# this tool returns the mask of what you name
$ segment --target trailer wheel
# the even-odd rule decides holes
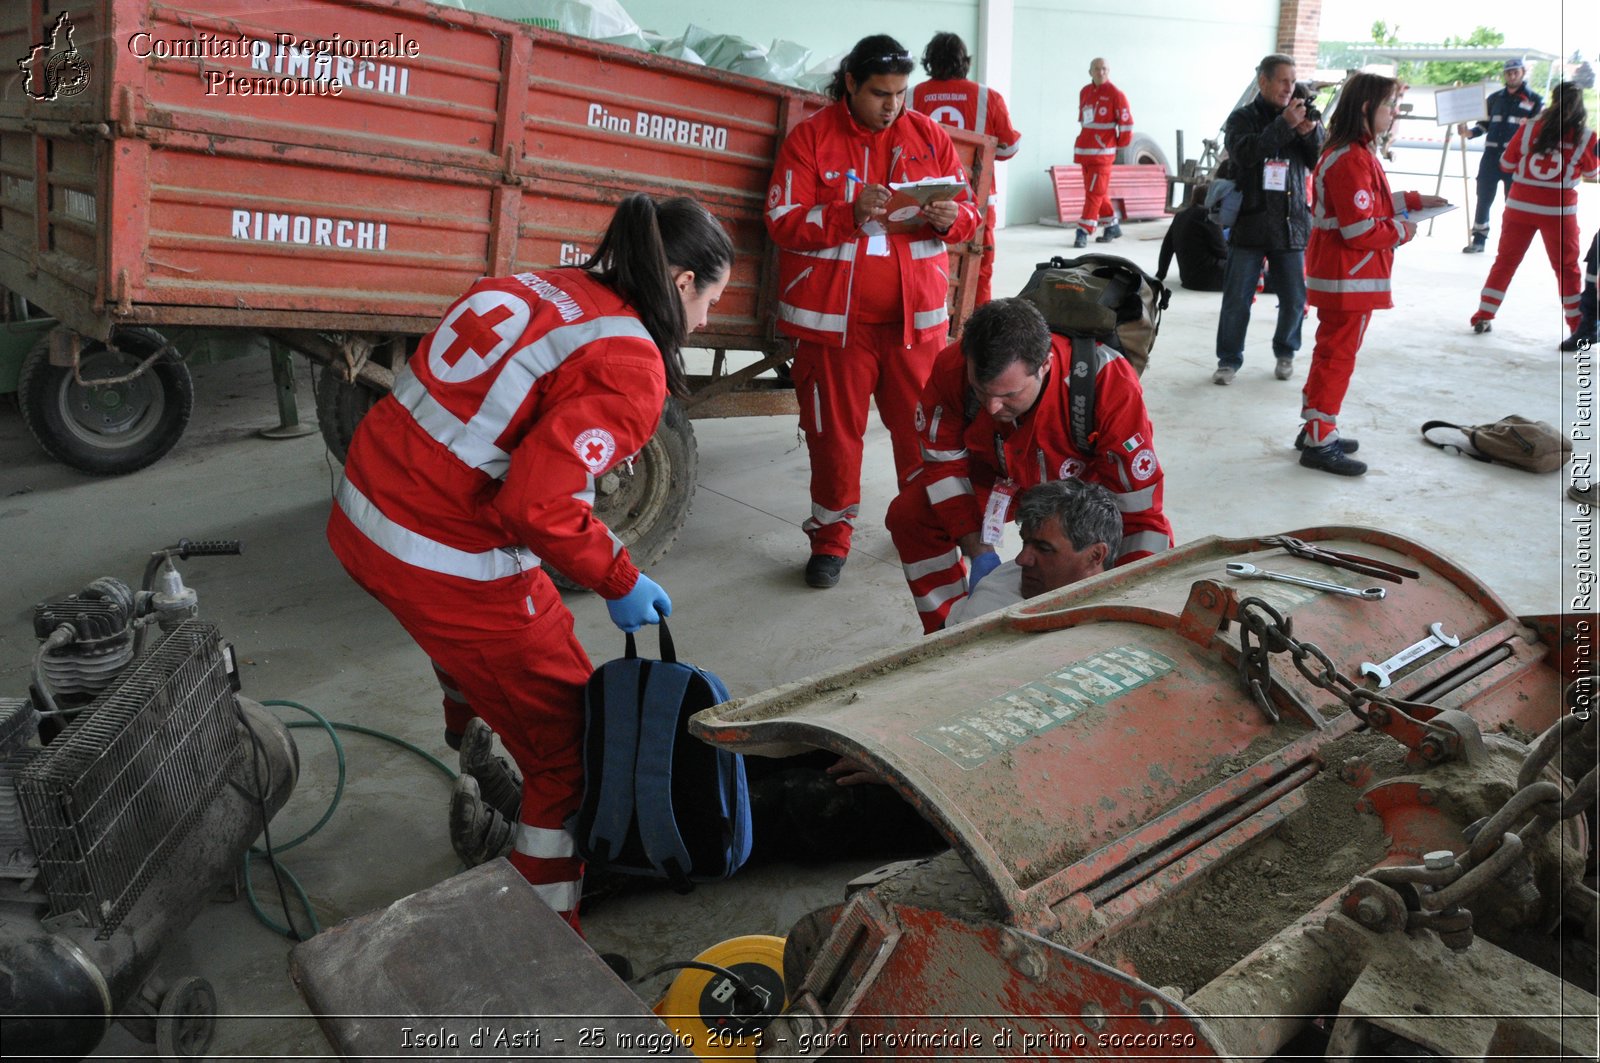
[[[169,1063],[203,1058],[213,1038],[216,1018],[216,996],[208,980],[195,976],[180,978],[163,996],[155,1023],[157,1053]]]
[[[594,514],[626,544],[634,564],[644,570],[664,557],[687,521],[696,479],[697,448],[691,423],[682,405],[675,398],[668,398],[660,426],[633,463],[631,473],[624,463],[607,472],[595,485]],[[547,564],[546,572],[559,586],[571,590],[585,589]]]
[[[1118,149],[1114,159],[1115,164],[1150,165],[1158,166],[1165,172],[1170,170],[1168,161],[1162,149],[1151,136],[1136,133],[1127,147]]]
[[[49,363],[49,335],[42,337],[26,358],[19,375],[17,398],[24,423],[40,447],[60,462],[94,475],[124,474],[148,466],[169,452],[183,434],[193,410],[193,384],[188,368],[174,352],[163,355],[133,380],[97,386],[94,381],[125,376],[169,344],[159,332],[145,328],[126,327],[115,331],[110,344],[82,339],[77,380],[72,368]]]
[[[381,397],[381,392],[364,385],[351,383],[342,379],[336,371],[325,368],[315,377],[314,388],[318,421],[326,445],[331,453],[342,463],[355,430],[361,419]]]

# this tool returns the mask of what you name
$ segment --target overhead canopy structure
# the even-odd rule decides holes
[[[1522,58],[1527,62],[1559,60],[1559,56],[1534,49],[1522,49],[1502,46],[1488,47],[1465,46],[1445,47],[1419,46],[1392,46],[1376,45],[1370,49],[1361,49],[1370,58],[1391,59],[1398,62],[1403,61],[1429,62],[1433,61],[1452,62],[1502,61],[1513,58]]]

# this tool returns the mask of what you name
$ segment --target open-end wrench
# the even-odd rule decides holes
[[[1251,564],[1240,562],[1230,562],[1225,565],[1228,574],[1239,578],[1272,580],[1369,600],[1383,599],[1386,595],[1386,589],[1379,587],[1357,589],[1334,583],[1263,570]]]
[[[1393,673],[1435,649],[1448,647],[1453,648],[1460,645],[1460,639],[1444,634],[1441,623],[1434,623],[1430,625],[1430,636],[1401,651],[1381,664],[1365,662],[1360,666],[1360,673],[1364,676],[1372,676],[1378,678],[1378,689],[1384,689],[1391,685]]]

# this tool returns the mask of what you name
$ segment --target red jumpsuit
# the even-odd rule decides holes
[[[1365,144],[1350,144],[1322,153],[1313,175],[1312,231],[1306,258],[1308,303],[1318,309],[1318,324],[1312,364],[1303,392],[1303,417],[1308,444],[1326,445],[1338,439],[1337,419],[1372,310],[1392,307],[1391,274],[1394,248],[1410,239],[1394,217],[1396,210],[1420,208],[1422,196],[1414,191],[1392,195],[1380,163]]]
[[[911,107],[946,126],[979,132],[996,138],[996,162],[1008,160],[1017,153],[1020,135],[1013,126],[1003,97],[997,92],[968,79],[937,79],[921,83],[912,90]],[[984,214],[983,247],[975,305],[979,307],[990,300],[995,244],[995,194],[991,192]]]
[[[1556,275],[1567,333],[1577,330],[1581,318],[1580,301],[1583,282],[1580,266],[1580,237],[1577,219],[1577,187],[1580,177],[1596,173],[1598,144],[1594,132],[1584,129],[1577,144],[1562,141],[1557,149],[1535,154],[1531,147],[1545,119],[1524,123],[1501,154],[1501,168],[1514,176],[1507,194],[1496,258],[1481,294],[1479,310],[1471,318],[1473,324],[1493,319],[1535,234],[1540,235]]]
[[[933,359],[948,334],[948,245],[971,239],[980,221],[969,192],[961,194],[957,220],[942,234],[923,224],[908,232],[887,232],[875,221],[858,228],[853,205],[861,186],[939,177],[967,180],[948,134],[928,117],[907,109],[884,131],[871,132],[855,121],[844,100],[809,117],[790,133],[779,150],[767,203],[766,226],[779,252],[778,329],[796,339],[793,375],[811,466],[811,516],[803,523],[814,554],[847,556],[860,499],[860,472],[869,401],[876,397],[880,417],[890,433],[898,477],[902,479],[917,463],[912,412]]]
[[[1078,228],[1092,236],[1099,220],[1108,225],[1117,223],[1110,196],[1111,169],[1117,149],[1131,145],[1133,121],[1127,99],[1121,91],[1108,81],[1101,85],[1088,84],[1080,92],[1080,120],[1082,127],[1075,141],[1074,160],[1081,168],[1084,187],[1084,201]]]
[[[1097,349],[1095,454],[1082,454],[1071,441],[1069,406],[1070,340],[1053,334],[1050,366],[1038,402],[1015,425],[998,422],[981,408],[969,417],[966,363],[958,342],[939,353],[916,413],[922,462],[890,506],[887,522],[926,633],[942,628],[951,606],[966,595],[965,568],[957,540],[979,530],[994,486],[1008,478],[1016,483],[1016,493],[1048,480],[1074,478],[1100,484],[1111,492],[1122,515],[1124,534],[1116,564],[1123,564],[1168,548],[1173,542],[1171,526],[1162,509],[1164,475],[1153,448],[1153,434],[1137,374],[1119,353],[1101,344]]]
[[[667,389],[661,355],[639,319],[614,291],[579,269],[563,269],[480,280],[448,310],[399,376],[394,390],[364,417],[352,441],[327,532],[332,549],[355,581],[386,606],[432,660],[446,690],[446,713],[463,725],[465,712],[477,713],[499,735],[525,777],[520,822],[511,861],[552,907],[576,924],[582,865],[562,824],[581,800],[582,688],[592,670],[564,604],[540,566],[542,558],[607,599],[621,598],[639,576],[624,546],[591,512],[597,478],[644,447],[659,422]]]

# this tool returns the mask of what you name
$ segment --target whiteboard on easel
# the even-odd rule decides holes
[[[1482,83],[1457,88],[1441,89],[1434,94],[1437,113],[1437,125],[1444,126],[1487,119],[1486,97]]]

